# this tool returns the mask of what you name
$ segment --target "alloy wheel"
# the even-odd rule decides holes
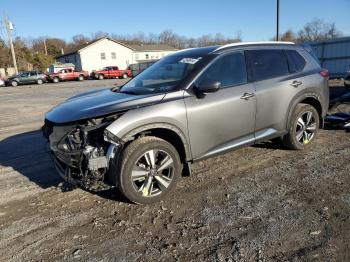
[[[174,161],[170,155],[166,152],[162,150],[153,149],[146,152],[140,157],[138,159],[135,164],[131,173],[131,177],[134,189],[140,194],[144,197],[153,197],[159,195],[167,190],[172,181],[174,177]]]
[[[317,129],[317,123],[315,117],[312,112],[308,111],[306,112],[305,112],[298,118],[296,126],[296,137],[297,141],[303,144],[308,144],[313,138]]]

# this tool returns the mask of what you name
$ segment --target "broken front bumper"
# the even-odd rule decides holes
[[[57,171],[62,178],[69,183],[90,191],[99,191],[109,189],[116,184],[110,178],[111,161],[115,156],[119,146],[115,143],[110,143],[106,141],[103,141],[103,134],[99,134],[98,137],[102,136],[99,142],[95,142],[97,134],[93,133],[89,140],[88,132],[83,128],[75,126],[56,126],[46,121],[43,131],[44,136],[48,139],[50,149],[50,153]]]

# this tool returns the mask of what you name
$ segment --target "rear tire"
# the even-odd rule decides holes
[[[283,137],[283,143],[287,148],[295,150],[302,150],[311,143],[314,139],[319,128],[320,119],[319,121],[319,115],[316,109],[310,105],[306,104],[298,104],[295,108],[293,113],[291,117],[291,121],[288,134]]]
[[[18,82],[16,81],[11,81],[11,86],[15,87],[18,86]]]
[[[140,204],[148,204],[156,202],[164,198],[175,187],[176,183],[180,176],[182,171],[182,164],[178,153],[174,146],[162,139],[150,136],[140,138],[130,143],[123,151],[117,179],[117,184],[121,192],[132,202]]]
[[[83,81],[84,80],[84,76],[82,75],[81,74],[78,78],[78,81]]]
[[[103,80],[104,79],[104,75],[100,74],[98,77],[99,80]]]
[[[127,79],[128,77],[128,76],[125,72],[122,77],[123,79]]]

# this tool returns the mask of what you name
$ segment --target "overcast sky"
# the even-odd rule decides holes
[[[216,0],[143,0],[119,1],[105,0],[101,1],[95,0],[58,0],[54,1],[40,0],[25,1],[21,0],[0,0],[0,16],[6,13],[15,25],[14,35],[25,37],[49,36],[62,38],[69,40],[73,35],[82,34],[89,36],[94,32],[101,30],[109,33],[122,34],[130,34],[143,32],[147,34],[151,32],[158,33],[166,29],[171,29],[180,35],[197,37],[206,34],[221,33],[226,36],[235,36],[237,31],[241,31],[243,40],[247,41],[262,40],[268,40],[275,35],[276,0]],[[307,22],[316,17],[320,18],[329,23],[335,22],[338,29],[350,37],[350,0],[281,0],[281,18],[280,22],[281,32],[290,29],[297,31]],[[4,39],[5,32],[2,24],[0,35]]]

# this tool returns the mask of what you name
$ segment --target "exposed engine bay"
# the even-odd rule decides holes
[[[92,119],[64,125],[58,125],[46,119],[45,124],[42,129],[45,137],[48,141],[51,155],[53,159],[56,169],[63,178],[70,183],[91,191],[98,191],[108,189],[114,186],[115,184],[109,173],[113,164],[111,160],[115,158],[116,154],[122,145],[122,142],[104,129],[118,117],[117,115],[96,119]]]

